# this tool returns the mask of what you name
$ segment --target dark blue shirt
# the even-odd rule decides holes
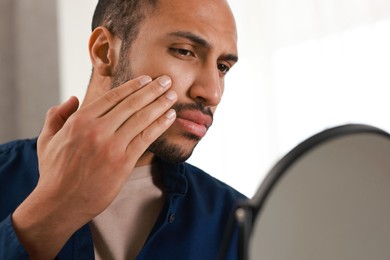
[[[166,198],[166,203],[154,227],[137,259],[216,259],[220,252],[222,241],[227,234],[226,230],[231,226],[227,223],[232,215],[238,201],[246,198],[244,196],[229,186],[221,182],[197,168],[187,163],[175,164],[159,161],[162,167]],[[31,140],[15,141],[0,146],[0,260],[7,259],[28,259],[27,254],[18,239],[12,226],[11,215],[14,211],[36,186],[39,177],[36,147],[36,139]],[[89,224],[81,228],[69,239],[60,252],[57,259],[94,259],[93,244]],[[237,259],[238,231],[235,227],[227,251],[227,259]]]

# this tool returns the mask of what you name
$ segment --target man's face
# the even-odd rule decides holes
[[[174,162],[184,161],[191,155],[194,148],[203,137],[211,125],[214,112],[221,99],[224,88],[224,76],[237,60],[237,44],[236,29],[234,19],[227,4],[224,0],[160,0],[157,9],[142,22],[139,34],[132,44],[126,61],[120,61],[119,67],[126,68],[120,75],[116,75],[114,81],[128,79],[142,75],[149,75],[153,78],[163,75],[169,75],[172,80],[172,88],[178,94],[178,101],[173,108],[177,111],[177,118],[171,127],[150,146],[149,151],[167,160]]]

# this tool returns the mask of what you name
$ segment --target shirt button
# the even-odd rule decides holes
[[[168,219],[169,223],[173,223],[175,219],[175,214],[170,214],[169,218]]]

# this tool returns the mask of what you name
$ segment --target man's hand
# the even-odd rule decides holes
[[[160,77],[153,81],[147,75],[135,79],[107,92],[101,97],[77,111],[78,105],[78,99],[73,97],[63,104],[49,110],[42,132],[38,140],[38,154],[40,178],[37,187],[13,214],[13,223],[18,236],[32,258],[41,259],[53,259],[64,244],[74,232],[109,206],[119,192],[123,183],[131,173],[137,161],[153,141],[159,137],[173,122],[175,118],[175,113],[171,108],[177,98],[176,93],[169,89],[171,82],[167,76]]]

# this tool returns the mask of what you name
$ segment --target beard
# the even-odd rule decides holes
[[[197,143],[190,149],[185,149],[181,146],[176,144],[173,144],[169,143],[168,138],[163,135],[159,137],[149,146],[148,151],[149,151],[163,160],[172,163],[180,163],[185,161],[191,156],[194,149]]]
[[[164,133],[159,137],[149,146],[147,150],[151,152],[155,155],[168,162],[174,163],[178,163],[186,161],[192,154],[194,149],[200,140],[198,136],[187,133],[180,134],[186,139],[195,142],[191,147],[185,147],[182,145],[171,143],[168,136],[167,137]],[[112,78],[112,88],[117,87],[130,80],[134,77],[128,61],[130,61],[126,54],[122,54],[119,60],[120,60],[117,67],[114,72]],[[171,107],[178,113],[184,110],[198,110],[207,115],[213,118],[213,113],[210,108],[205,107],[202,103],[176,103]]]

